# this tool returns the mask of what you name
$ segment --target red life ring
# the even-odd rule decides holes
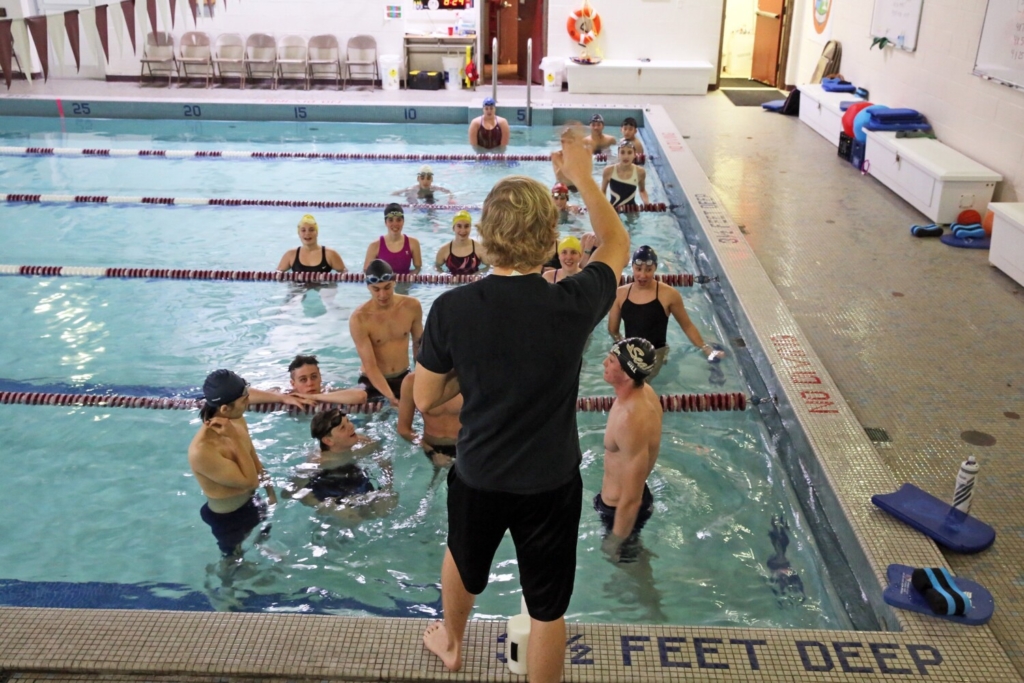
[[[587,46],[597,38],[601,31],[601,16],[587,4],[571,13],[567,21],[567,30],[571,38],[581,46]]]

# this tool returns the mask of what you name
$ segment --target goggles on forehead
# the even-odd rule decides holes
[[[386,214],[385,213],[385,218],[404,218],[404,212],[398,211],[392,211]]]
[[[642,266],[657,266],[657,260],[653,258],[639,259],[633,259],[633,265]]]
[[[386,273],[381,276],[370,274],[364,276],[365,282],[370,285],[377,284],[383,282],[389,282],[395,279],[395,273]]]
[[[552,196],[555,199],[568,199],[569,195],[566,193],[553,193]]]

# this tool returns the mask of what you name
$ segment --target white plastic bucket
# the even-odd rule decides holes
[[[379,59],[381,71],[382,87],[385,90],[398,90],[400,87],[400,58],[395,55],[381,55]]]
[[[505,653],[508,668],[513,674],[522,675],[527,674],[527,650],[530,632],[531,620],[529,614],[520,614],[512,617],[508,620]]]
[[[564,61],[550,57],[545,57],[541,62],[540,67],[543,74],[543,86],[544,90],[553,91],[561,91],[562,87],[563,77]]]
[[[447,90],[460,90],[462,86],[463,63],[465,58],[460,55],[458,56],[442,56],[442,62],[444,70],[447,73],[445,77]]]

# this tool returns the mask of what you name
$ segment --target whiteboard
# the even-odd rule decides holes
[[[1024,90],[1024,0],[989,0],[973,73],[984,78],[994,80]]]
[[[897,48],[912,51],[916,49],[916,45],[923,4],[923,0],[874,0],[874,7],[872,17],[871,33],[873,37],[885,37]]]

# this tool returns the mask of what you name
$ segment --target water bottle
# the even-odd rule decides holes
[[[979,465],[973,455],[961,464],[959,472],[957,476],[953,497],[953,507],[965,513],[969,513],[972,501],[975,481],[979,470]]]

